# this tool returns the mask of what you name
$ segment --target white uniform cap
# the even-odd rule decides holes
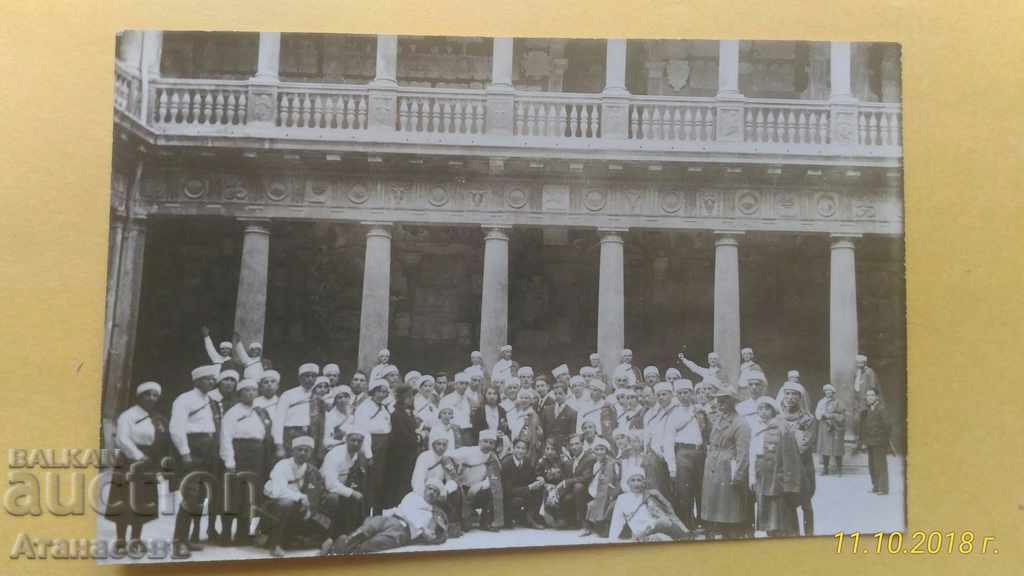
[[[237,371],[229,369],[230,370],[225,370],[220,372],[217,378],[218,383],[223,380],[227,378],[233,378],[237,381],[239,379],[239,375]]]
[[[275,370],[267,370],[262,373],[261,379],[266,379],[276,382],[274,383],[279,383],[281,378],[280,373]]]
[[[762,382],[762,383],[766,382],[766,378],[763,372],[758,370],[754,370],[747,373],[746,380],[748,383],[754,381]]]
[[[632,350],[630,349],[623,349],[621,352],[621,356],[630,355],[632,355]]]
[[[390,352],[388,349],[384,348],[377,353],[378,357],[385,355],[390,356]]]
[[[741,349],[740,353],[748,352],[752,354],[753,353],[753,349],[749,347],[745,347]]]
[[[352,434],[358,435],[364,438],[368,437],[369,435],[365,429],[358,424],[352,423],[346,425],[342,427],[342,431],[346,437]]]
[[[191,371],[191,376],[193,381],[208,377],[216,377],[220,370],[220,368],[216,365],[204,365],[196,368]]]
[[[512,346],[508,344],[507,344],[500,346],[499,351],[502,352],[512,352]]]
[[[674,391],[673,386],[667,382],[660,382],[654,385],[653,389],[656,394],[664,391],[666,392],[673,393]]]
[[[354,397],[354,392],[350,386],[346,385],[339,385],[334,389],[333,393],[333,397],[335,398],[342,394],[346,394],[350,397]]]
[[[597,353],[591,353],[588,358],[592,361],[599,361],[601,356]]]
[[[561,364],[552,370],[552,375],[556,378],[563,375],[570,375],[570,370],[566,364]]]
[[[432,384],[436,384],[436,381],[434,377],[430,375],[425,375],[420,378],[417,385],[417,389],[428,383]]]
[[[787,377],[799,377],[800,375],[798,371],[796,370],[789,370],[787,373]]]
[[[716,352],[709,352],[707,356],[708,359],[719,359],[719,354]]]
[[[453,382],[459,383],[459,382],[468,384],[471,378],[464,372],[457,372],[453,378]]]
[[[263,348],[261,343],[257,342],[252,342],[248,345],[250,350],[257,349],[262,351]]]
[[[581,386],[586,384],[586,379],[579,375],[570,377],[570,386],[574,387]]]
[[[582,366],[579,371],[579,375],[585,378],[590,378],[594,376],[596,372],[594,368],[590,366]]]
[[[422,377],[422,374],[420,372],[413,370],[415,371],[410,371],[405,375],[404,380],[405,383],[414,387],[418,386],[419,381]]]
[[[442,440],[448,443],[451,439],[448,434],[448,431],[444,430],[436,426],[431,429],[429,436],[428,445],[432,447],[435,441]]]
[[[517,372],[517,376],[534,376],[533,368],[528,366],[524,366],[519,368]]]
[[[596,378],[591,378],[587,383],[588,387],[594,390],[602,392],[606,392],[607,388],[605,383],[601,380]]]
[[[669,367],[666,371],[665,375],[667,380],[673,377],[680,378],[682,376],[679,370],[673,367]]]
[[[331,363],[324,366],[323,371],[323,375],[329,375],[333,374],[336,375],[340,375],[340,368],[337,364]]]
[[[236,391],[240,392],[244,389],[251,388],[255,390],[258,389],[258,382],[254,379],[243,379],[239,381],[236,387]]]
[[[376,379],[369,384],[368,389],[368,393],[372,394],[375,389],[382,387],[386,390],[390,390],[390,385],[386,380],[382,379]]]
[[[309,436],[302,436],[292,439],[292,449],[299,447],[304,446],[311,448],[315,447],[314,446],[314,439]]]
[[[596,437],[592,445],[592,449],[602,445],[605,449],[610,450],[610,444],[605,439],[601,437]]]
[[[159,394],[162,394],[162,390],[161,386],[157,383],[153,381],[149,381],[141,383],[137,386],[136,391],[136,395],[140,395],[145,392],[150,391],[155,391]]]
[[[825,384],[823,387],[823,391],[827,391],[830,390],[834,393],[836,392],[836,388],[832,385],[830,384]]]
[[[643,373],[645,377],[650,375],[659,376],[659,371],[657,367],[653,366],[648,366],[644,368]]]
[[[307,373],[319,374],[319,365],[312,363],[304,363],[299,367],[298,372],[300,376]]]
[[[686,389],[687,390],[693,391],[694,387],[692,381],[688,379],[680,379],[674,382],[674,391],[677,393],[682,390]]]
[[[470,353],[471,358],[482,358],[482,353],[479,351],[474,350]]]
[[[868,360],[867,359],[866,355],[861,354],[857,354],[856,356],[856,360],[865,362]]]
[[[398,367],[392,364],[387,364],[382,370],[381,375],[385,377],[393,373],[397,375],[400,373]]]
[[[464,372],[465,376],[471,379],[475,377],[483,378],[484,374],[482,370],[477,366],[472,366],[467,368]]]
[[[775,410],[776,414],[782,412],[778,403],[775,399],[768,396],[762,396],[757,399],[757,404],[759,408],[763,404],[769,405]]]
[[[325,385],[329,386],[330,385],[330,381],[328,377],[324,376],[319,376],[315,379],[314,384],[314,386],[318,386],[322,384]]]
[[[479,434],[479,441],[487,440],[496,441],[497,437],[496,432],[489,430],[482,430]]]
[[[218,347],[219,349],[228,348],[233,348],[232,342],[228,341],[223,341],[219,343]]]

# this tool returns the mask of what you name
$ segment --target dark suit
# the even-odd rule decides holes
[[[488,429],[488,425],[485,414],[485,407],[482,405],[471,411],[470,420],[473,438],[473,445],[477,445],[480,432]],[[499,405],[497,407],[499,419],[498,431],[502,433],[508,438],[511,434],[508,426],[507,413],[505,409]]]
[[[570,474],[566,479],[560,494],[560,508],[559,513],[561,520],[570,522],[576,527],[583,527],[586,516],[587,505],[591,498],[588,489],[594,475],[594,466],[595,460],[592,454],[588,451],[583,453],[582,457],[574,464],[570,460],[567,467],[571,467]]]
[[[554,405],[549,406],[544,408],[541,419],[541,423],[546,439],[554,438],[558,446],[562,447],[567,445],[568,438],[576,432],[577,418],[577,414],[575,410],[567,405],[563,404],[562,410],[556,419]]]
[[[888,493],[888,479],[887,458],[890,442],[890,421],[885,407],[881,401],[877,401],[874,406],[865,407],[860,413],[859,442],[867,447],[869,470],[873,488],[877,492]]]
[[[501,467],[502,485],[504,496],[505,518],[506,526],[511,527],[513,521],[521,525],[528,518],[532,521],[539,512],[543,491],[539,489],[530,491],[528,485],[536,480],[538,476],[534,467],[525,458],[518,467],[513,457],[510,453],[502,461]]]

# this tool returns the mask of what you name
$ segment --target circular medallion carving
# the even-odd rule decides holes
[[[757,213],[760,207],[760,198],[758,194],[752,191],[746,191],[738,195],[736,202],[736,209],[742,214],[749,216]]]
[[[817,201],[817,211],[820,216],[825,217],[830,217],[834,216],[837,210],[837,206],[838,202],[836,197],[832,194],[822,194]]]
[[[591,211],[599,211],[603,209],[607,202],[607,195],[605,191],[600,189],[593,189],[586,192],[584,199],[584,204],[587,209]]]
[[[270,183],[267,189],[266,194],[269,199],[273,201],[281,201],[285,199],[288,194],[288,189],[286,181],[283,179],[273,179]]]
[[[184,186],[183,191],[186,197],[193,199],[198,199],[203,197],[206,192],[206,183],[201,179],[193,178],[188,180],[187,180]]]
[[[349,188],[347,196],[350,201],[355,204],[363,204],[367,202],[368,198],[368,192],[365,186],[361,184],[355,184]]]
[[[671,190],[661,192],[660,204],[663,211],[669,213],[675,213],[682,209],[684,203],[683,196],[680,192]]]
[[[509,206],[516,209],[521,208],[527,204],[528,198],[526,192],[519,188],[514,188],[508,191],[507,201]]]
[[[436,207],[444,206],[449,200],[449,195],[446,189],[441,186],[435,186],[430,189],[428,200],[430,204]]]

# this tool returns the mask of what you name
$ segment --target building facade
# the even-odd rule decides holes
[[[857,352],[870,356],[888,401],[902,411],[905,394],[902,165],[899,48],[888,44],[712,41],[530,39],[128,31],[119,36],[114,79],[114,136],[104,419],[115,417],[139,379],[156,379],[174,391],[187,386],[187,370],[204,358],[198,327],[210,325],[216,339],[259,341],[291,386],[289,370],[303,361],[340,362],[346,371],[373,366],[377,350],[388,346],[402,370],[457,370],[477,348],[491,364],[504,342],[535,369],[584,364],[595,349],[609,372],[623,347],[633,348],[638,364],[670,367],[681,349],[700,362],[712,349],[720,354],[728,374],[737,375],[740,346],[753,346],[774,385],[796,367],[814,396],[827,381],[849,395]]]

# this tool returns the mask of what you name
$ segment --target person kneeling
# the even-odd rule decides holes
[[[642,467],[627,469],[623,474],[627,479],[629,491],[618,496],[611,518],[609,537],[615,539],[631,539],[641,542],[653,542],[679,540],[687,537],[687,530],[674,511],[672,505],[657,489],[647,489],[646,474]]]
[[[264,493],[267,497],[267,518],[272,524],[267,545],[272,556],[282,557],[285,534],[293,541],[321,542],[329,521],[320,511],[320,499],[323,493],[323,481],[319,472],[310,461],[314,448],[314,439],[309,436],[300,436],[292,441],[291,457],[282,459],[276,463],[264,488]]]
[[[539,515],[545,480],[528,460],[528,442],[522,438],[518,438],[513,443],[512,453],[506,456],[502,463],[502,480],[505,493],[505,528],[512,528],[516,524],[530,528],[545,528],[544,522]]]
[[[426,484],[423,497],[415,492],[408,493],[397,508],[385,510],[382,515],[367,518],[360,527],[347,536],[338,536],[334,541],[332,546],[325,546],[323,551],[330,555],[364,554],[397,548],[411,544],[443,544],[447,539],[447,524],[445,512],[442,508],[445,491],[441,484],[431,481]]]
[[[361,427],[353,423],[342,428],[344,442],[332,448],[325,456],[321,470],[326,490],[324,501],[332,520],[328,538],[333,539],[340,535],[349,533],[359,526],[369,514],[369,502],[366,496],[369,467],[366,444],[369,440],[369,434]]]
[[[475,509],[481,510],[479,525],[480,530],[496,532],[504,525],[504,510],[501,471],[501,465],[495,452],[497,437],[494,431],[484,430],[479,433],[478,446],[463,447],[452,452],[452,458],[462,468],[459,481],[463,488],[463,529],[468,532]]]
[[[620,489],[620,466],[610,455],[610,446],[604,438],[597,437],[594,442],[592,450],[595,460],[593,466],[593,476],[588,488],[588,493],[591,498],[587,505],[584,529],[580,535],[587,536],[595,532],[602,537],[607,537],[607,531],[609,518]]]

